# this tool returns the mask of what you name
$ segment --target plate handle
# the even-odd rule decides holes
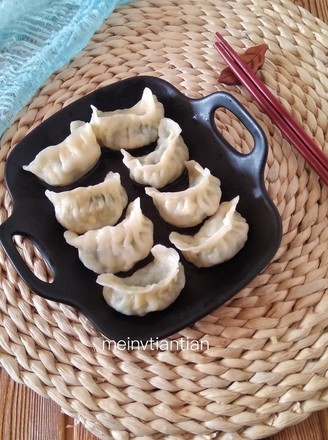
[[[226,141],[230,147],[232,152],[240,159],[252,162],[252,168],[256,167],[260,175],[262,175],[267,157],[268,151],[268,145],[267,138],[263,130],[259,124],[243,105],[233,96],[226,92],[217,92],[199,100],[200,107],[202,107],[202,113],[204,113],[204,105],[210,117],[210,121],[212,128],[216,130],[219,134],[222,137],[217,128],[214,119],[214,114],[217,109],[221,107],[226,109],[235,115],[250,133],[252,136],[254,142],[254,146],[251,152],[247,154],[240,153],[231,145]]]
[[[56,294],[57,288],[55,280],[55,272],[54,268],[50,263],[48,258],[46,258],[46,254],[39,244],[26,232],[17,227],[13,215],[0,225],[0,241],[9,259],[26,284],[31,288],[31,290],[43,296],[42,292],[47,291],[47,298],[56,300]],[[13,239],[15,235],[20,235],[31,241],[40,251],[42,256],[45,260],[52,271],[54,280],[51,282],[46,282],[37,277],[29,267],[17,249]]]

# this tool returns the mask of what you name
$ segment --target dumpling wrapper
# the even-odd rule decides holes
[[[193,237],[175,232],[171,232],[168,239],[179,249],[187,260],[198,267],[209,267],[223,262],[235,256],[243,247],[247,240],[249,227],[245,219],[235,210],[240,197],[236,197],[231,201],[222,203],[215,214],[205,221],[198,232]]]
[[[163,104],[159,102],[157,98],[147,86],[143,92],[141,100],[131,108],[115,110],[116,111],[103,112],[92,106],[92,115],[90,123],[99,142],[104,146],[114,150],[119,150],[122,148],[129,149],[133,149],[148,145],[157,140],[158,134],[158,128],[160,121],[164,116],[164,109]]]
[[[47,147],[38,153],[34,160],[30,164],[22,167],[23,169],[32,173],[48,184],[54,186],[62,186],[74,183],[94,167],[101,155],[101,149],[93,132],[90,124],[80,121],[73,121],[70,127],[71,133],[65,140],[58,144]]]
[[[160,216],[168,223],[174,226],[181,227],[191,227],[200,224],[205,218],[214,214],[217,210],[219,206],[221,198],[221,183],[219,179],[211,174],[208,168],[202,168],[200,164],[193,160],[184,163],[188,171],[189,181],[189,188],[183,191],[171,192],[160,192],[156,188],[146,187],[145,190],[146,194],[152,197],[154,204],[159,212]]]
[[[127,206],[128,200],[127,194],[121,183],[120,177],[119,173],[109,172],[102,183],[85,187],[79,187],[69,191],[57,192],[46,190],[45,194],[52,203],[54,207],[57,221],[65,228],[78,234],[82,234],[90,230],[98,229],[107,225],[114,225],[122,215],[123,209]]]
[[[140,184],[157,188],[161,188],[177,179],[182,173],[184,169],[184,164],[189,158],[189,151],[181,135],[181,127],[175,122],[168,118],[163,118],[159,124],[158,135],[159,136],[156,147],[152,152],[143,156],[134,157],[128,152],[123,149],[121,151],[123,155],[123,162],[129,170],[131,179]]]
[[[84,235],[78,235],[71,231],[65,231],[64,236],[67,243],[77,248],[81,262],[88,268],[97,273],[113,273],[130,270],[136,262],[140,261],[148,256],[153,244],[153,222],[142,213],[139,197],[128,205],[125,219],[115,226],[105,226],[100,229],[87,231]]]
[[[166,247],[162,245],[155,245],[151,251],[154,258],[152,262],[135,272],[130,277],[122,278],[112,274],[102,274],[98,276],[97,283],[103,286],[103,294],[107,303],[116,310],[126,315],[136,315],[143,316],[150,312],[162,310],[168,307],[178,297],[185,285],[185,272],[178,253],[175,249]]]

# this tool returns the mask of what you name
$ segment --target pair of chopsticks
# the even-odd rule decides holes
[[[282,105],[278,100],[240,57],[223,37],[219,33],[215,33],[216,40],[215,45],[216,49],[231,69],[235,75],[248,91],[264,111],[281,131],[287,139],[298,151],[327,186],[328,184],[328,158],[312,139]]]

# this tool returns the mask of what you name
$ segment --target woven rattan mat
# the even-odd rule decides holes
[[[261,124],[269,138],[270,150],[265,172],[267,188],[282,217],[283,235],[281,245],[272,263],[232,300],[198,322],[173,337],[207,341],[210,346],[202,350],[123,350],[103,345],[104,339],[81,314],[72,308],[43,299],[28,290],[1,250],[0,333],[0,361],[13,379],[54,400],[65,412],[80,421],[99,438],[186,439],[192,438],[245,439],[261,439],[302,420],[312,412],[328,406],[328,213],[327,190],[272,123],[258,108],[243,87],[217,84],[217,75],[224,65],[213,48],[213,32],[220,31],[238,51],[255,44],[266,42],[269,48],[260,76],[283,103],[328,153],[328,50],[328,26],[286,0],[242,0],[234,1],[212,0],[136,0],[115,10],[83,52],[49,79],[1,140],[1,222],[10,212],[10,200],[3,183],[3,171],[7,154],[28,131],[65,105],[97,88],[131,76],[146,74],[166,79],[189,97],[200,97],[219,90],[228,90],[243,103]],[[231,143],[242,150],[249,149],[249,133],[227,113],[218,114],[218,125]],[[21,250],[39,276],[45,276],[45,265],[32,246],[23,241]]]

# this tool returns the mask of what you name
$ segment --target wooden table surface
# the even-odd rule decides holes
[[[95,440],[97,438],[79,424],[75,424],[73,419],[63,414],[58,406],[50,400],[41,397],[26,387],[15,383],[4,370],[0,368],[0,440]],[[308,419],[302,423],[284,430],[267,440],[328,440],[328,409],[312,414]],[[328,24],[328,0],[292,0],[295,4],[306,8]]]

